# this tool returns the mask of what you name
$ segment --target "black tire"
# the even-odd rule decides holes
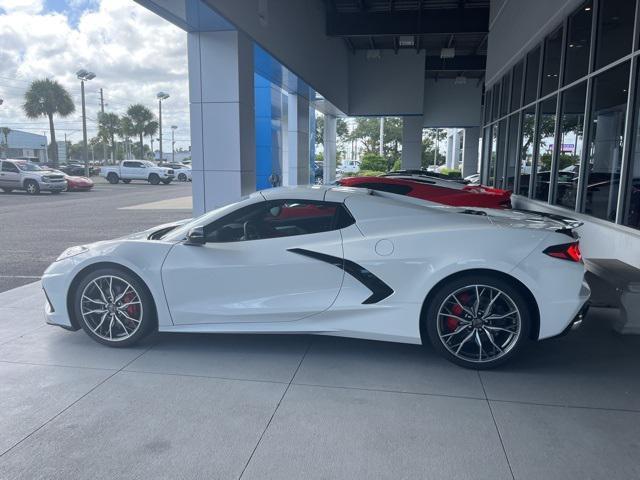
[[[532,322],[532,306],[518,288],[500,276],[488,274],[472,274],[458,277],[442,284],[430,299],[423,312],[422,329],[437,352],[450,361],[463,367],[474,369],[488,369],[496,367],[508,361],[518,354],[528,340]],[[474,313],[476,302],[474,293],[476,284],[481,298],[475,318],[467,313]],[[500,317],[504,311],[510,309],[518,313],[503,319],[493,319],[490,317]],[[460,312],[453,312],[456,305],[452,300],[455,293]],[[469,352],[472,348],[479,352],[477,358]],[[464,351],[457,348],[465,338]],[[486,314],[487,320],[479,318]],[[456,313],[462,317],[451,317]],[[501,294],[491,295],[499,290]],[[441,335],[447,336],[446,341]],[[490,302],[495,295],[495,301]],[[481,352],[485,353],[484,360]]]
[[[179,182],[185,182],[187,181],[187,177],[185,173],[180,173],[177,178]]]
[[[170,184],[173,181],[170,179],[164,179],[166,180],[162,180],[162,183],[166,185]]]
[[[7,194],[12,192],[14,190],[11,188],[2,188],[2,191]]]
[[[107,176],[107,181],[111,184],[117,184],[119,181],[119,177],[116,173],[112,172],[110,172]]]
[[[158,185],[160,182],[160,178],[157,174],[153,173],[149,175],[148,180],[152,185]]]
[[[126,184],[129,184],[131,181],[131,179],[122,179],[122,182]]]
[[[26,180],[24,183],[24,187],[27,193],[31,195],[37,195],[40,193],[40,189],[39,185],[36,181],[32,180]]]
[[[149,290],[141,280],[124,269],[115,268],[103,268],[90,272],[82,278],[76,287],[73,298],[73,313],[78,323],[92,339],[104,345],[112,347],[126,347],[134,345],[155,329],[157,325],[155,306]],[[127,322],[124,316],[116,316],[125,330],[124,322],[131,326],[137,325],[128,337],[119,339],[110,340],[100,335],[108,325],[104,324],[99,330],[95,325],[90,325],[92,317],[84,317],[82,313],[83,303],[85,308],[94,304],[82,299],[90,294],[94,281],[100,282],[106,282],[106,277],[117,277],[130,285],[141,302],[140,319],[139,324]],[[124,292],[116,290],[118,283],[114,281],[114,293],[116,298]],[[117,321],[113,321],[112,333],[118,334]],[[99,323],[99,319],[95,319],[95,323]]]

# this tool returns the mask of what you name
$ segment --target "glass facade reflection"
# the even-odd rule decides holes
[[[488,89],[484,106],[484,137],[489,143],[483,153],[483,182],[510,189],[519,195],[636,229],[640,229],[640,41],[634,35],[640,35],[640,21],[636,17],[636,0],[586,0],[543,39],[522,56],[520,60]]]

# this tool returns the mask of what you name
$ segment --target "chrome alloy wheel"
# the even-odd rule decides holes
[[[522,326],[521,314],[514,300],[503,291],[493,286],[481,285],[469,285],[459,289],[447,296],[440,306],[437,321],[437,332],[444,347],[455,357],[468,362],[483,363],[495,360],[504,356],[516,345],[521,334]]]
[[[140,295],[131,284],[118,276],[110,275],[104,275],[96,278],[89,282],[82,292],[80,309],[84,322],[95,335],[110,342],[116,342],[128,339],[139,329],[143,318],[143,307]]]

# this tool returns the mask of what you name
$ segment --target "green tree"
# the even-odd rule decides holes
[[[1,133],[4,140],[3,142],[4,158],[8,158],[9,147],[8,140],[8,136],[11,131],[12,130],[8,127],[1,127],[0,129],[0,133]]]
[[[363,149],[365,153],[374,153],[378,154],[379,150],[380,136],[380,119],[375,117],[358,117],[355,121],[355,126],[348,135],[347,140],[356,140]],[[384,156],[393,162],[399,158],[399,147],[402,143],[402,119],[395,117],[386,117],[384,125],[384,143],[383,148]]]
[[[139,140],[139,152],[141,156],[144,155],[144,144],[143,140],[145,135],[148,135],[147,131],[150,131],[150,123],[155,121],[155,118],[152,112],[145,106],[141,104],[135,104],[128,107],[126,114],[129,120],[127,122],[127,127],[130,127],[132,136],[138,136]]]
[[[98,117],[98,135],[103,142],[110,145],[111,153],[111,158],[115,160],[115,149],[116,145],[115,138],[119,133],[120,129],[120,117],[114,113],[100,113]]]
[[[369,170],[373,171],[386,172],[388,169],[388,165],[387,160],[375,153],[366,153],[362,158],[360,170]]]
[[[149,136],[151,138],[157,134],[159,129],[159,125],[157,121],[153,120],[153,121],[149,122],[145,128],[144,133],[145,136]],[[151,149],[149,149],[150,154],[153,159],[155,156],[154,152],[151,152]]]
[[[338,142],[342,142],[347,137],[349,133],[348,126],[347,122],[342,118],[336,118],[336,134]],[[324,115],[318,115],[316,118],[316,131],[315,140],[317,146],[323,144],[324,136]]]
[[[75,107],[71,95],[59,82],[45,78],[45,79],[33,81],[24,95],[24,100],[23,109],[27,117],[34,119],[43,116],[48,118],[52,151],[52,160],[55,166],[58,162],[58,155],[53,118],[56,114],[61,117],[66,117],[75,111]]]

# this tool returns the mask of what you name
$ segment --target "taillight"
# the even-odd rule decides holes
[[[573,242],[571,243],[563,244],[551,246],[545,249],[543,253],[553,257],[567,260],[575,262],[580,262],[582,259],[582,257],[579,246],[579,242]]]

